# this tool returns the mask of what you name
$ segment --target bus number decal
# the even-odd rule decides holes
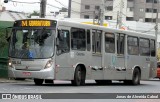
[[[28,25],[27,21],[22,21],[22,26],[28,26]]]
[[[112,56],[112,65],[115,65],[116,63],[116,56]]]

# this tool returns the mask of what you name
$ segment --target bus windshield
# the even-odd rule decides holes
[[[54,38],[55,30],[47,29],[45,27],[40,29],[34,28],[23,29],[13,28],[10,43],[9,52],[9,56],[11,57],[25,59],[36,59],[49,58],[53,56],[54,52]]]

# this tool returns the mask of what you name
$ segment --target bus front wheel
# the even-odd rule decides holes
[[[85,73],[80,66],[77,66],[77,67],[74,74],[74,80],[71,80],[72,85],[77,86],[84,85],[85,83]]]
[[[34,79],[35,86],[36,85],[42,85],[44,80],[42,79]]]

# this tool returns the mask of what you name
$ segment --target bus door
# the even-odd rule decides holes
[[[93,29],[92,32],[92,68],[91,71],[93,80],[94,79],[103,79],[103,75],[102,60],[102,31],[100,30]]]
[[[155,40],[152,39],[150,40],[150,51],[151,53],[150,54],[151,54],[151,57],[150,57],[150,78],[153,78],[157,76],[158,73],[157,72],[159,70],[157,69],[158,67],[157,59],[155,58],[156,57],[156,45],[155,45]],[[157,55],[158,55],[158,54]],[[157,70],[157,71],[156,70]]]
[[[123,34],[117,34],[117,38],[116,36],[117,40],[116,39],[117,48],[116,46],[117,50],[116,48],[117,52],[117,56],[116,60],[115,69],[116,71],[114,72],[116,72],[114,76],[115,76],[116,79],[124,79],[125,77],[126,68],[125,65],[125,59],[126,53],[125,55],[126,46],[125,41],[126,43],[125,35]]]
[[[56,52],[56,56],[55,60],[56,58],[55,73],[55,78],[58,79],[70,79],[72,78],[72,74],[69,73],[73,73],[67,68],[71,68],[70,63],[70,52],[69,54],[70,50],[70,28],[68,27],[59,26],[58,28],[56,42],[57,48]]]

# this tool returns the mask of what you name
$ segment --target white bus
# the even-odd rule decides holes
[[[39,19],[25,19],[21,20],[15,21],[12,31],[9,42],[10,42],[9,51],[9,58],[8,71],[9,77],[14,78],[27,78],[34,79],[35,85],[42,85],[43,82],[48,83],[52,83],[56,80],[69,80],[73,85],[77,86],[84,85],[86,80],[95,80],[97,84],[106,84],[110,83],[114,80],[122,81],[126,84],[139,85],[141,80],[147,80],[156,76],[156,43],[155,36],[134,32],[112,29],[100,26],[83,24],[71,22],[63,20]]]

